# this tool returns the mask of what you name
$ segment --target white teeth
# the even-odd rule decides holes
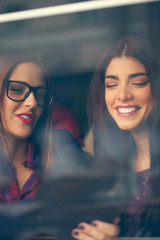
[[[136,111],[138,109],[136,107],[133,107],[129,108],[118,108],[118,111],[121,113],[130,113]]]
[[[23,117],[25,119],[30,119],[30,117],[25,115],[21,115],[21,117]]]

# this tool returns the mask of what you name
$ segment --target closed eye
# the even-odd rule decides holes
[[[148,84],[149,82],[150,81],[146,81],[142,82],[132,83],[132,85],[139,86],[144,86]]]
[[[15,93],[20,94],[24,92],[24,89],[22,88],[17,88],[19,87],[15,88],[17,87],[13,87],[9,89],[11,91]]]
[[[106,84],[106,88],[112,88],[117,86],[119,84]]]

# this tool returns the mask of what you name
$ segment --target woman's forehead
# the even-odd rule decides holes
[[[115,73],[119,74],[123,72],[130,74],[133,73],[138,72],[142,72],[146,73],[146,70],[144,65],[138,60],[136,58],[123,56],[124,57],[116,57],[112,59],[106,68],[106,73]]]
[[[9,77],[9,80],[16,80],[20,81],[25,82],[32,85],[32,86],[37,85],[46,85],[45,79],[44,78],[44,74],[41,68],[37,63],[31,62],[25,62],[18,64],[11,73]]]

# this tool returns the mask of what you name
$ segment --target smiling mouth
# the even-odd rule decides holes
[[[127,107],[123,108],[116,108],[118,112],[126,114],[124,113],[131,113],[136,111],[140,108],[138,107],[132,107],[126,108]]]
[[[33,117],[32,116],[24,115],[18,115],[21,117],[25,119],[33,119]]]

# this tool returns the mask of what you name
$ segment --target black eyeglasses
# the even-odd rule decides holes
[[[44,108],[49,106],[52,102],[54,97],[55,97],[55,91],[51,90],[47,88],[41,87],[33,87],[25,83],[18,81],[16,81],[6,80],[5,83],[7,86],[7,97],[12,100],[16,102],[20,102],[25,100],[30,94],[32,91],[34,94],[35,98],[37,102],[37,105]]]

